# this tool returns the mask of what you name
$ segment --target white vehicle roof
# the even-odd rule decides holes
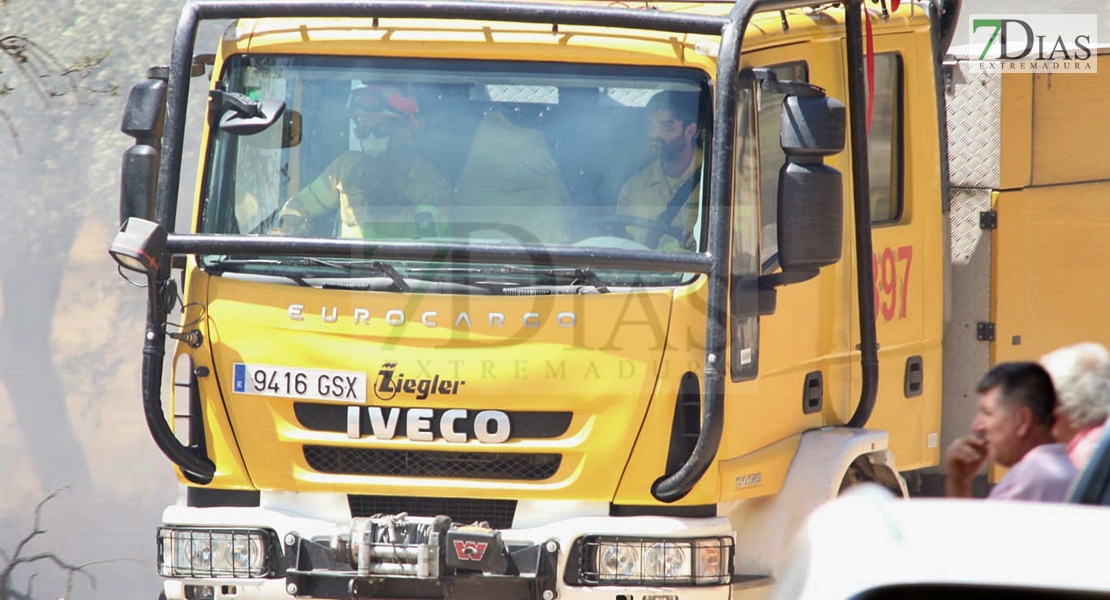
[[[1049,593],[1027,597],[1081,597],[1083,592],[1110,592],[1110,571],[1102,541],[1110,538],[1110,508],[1074,504],[942,499],[897,499],[878,486],[862,485],[816,510],[798,532],[785,569],[777,576],[771,599],[831,599],[904,597],[916,587],[945,586],[945,594],[963,591],[975,592],[976,597],[1008,597],[1016,590],[1043,590]],[[866,592],[887,586],[911,584],[896,594],[880,595]],[[1081,593],[1065,595],[1064,590]]]

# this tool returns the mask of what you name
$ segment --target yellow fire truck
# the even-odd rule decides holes
[[[990,361],[1045,350],[1082,330],[1071,316],[1031,323],[1047,293],[1031,282],[1071,257],[1021,251],[1041,238],[1006,221],[1033,223],[1059,215],[1072,193],[1033,187],[1071,182],[1063,138],[1030,154],[1035,95],[1089,82],[1038,76],[972,75],[946,59],[959,2],[544,2],[360,0],[199,1],[184,6],[168,65],[155,67],[131,91],[121,129],[136,140],[123,158],[120,229],[111,256],[149,284],[141,395],[151,436],[177,469],[184,492],[158,529],[158,567],[169,600],[232,598],[720,599],[760,592],[773,581],[793,528],[816,506],[857,481],[874,481],[905,495],[904,474],[937,466],[942,441],[942,395],[953,431],[966,428],[968,388]],[[189,231],[176,231],[185,141],[190,132],[202,141]],[[1001,148],[979,179],[949,174],[949,167],[979,148]],[[202,122],[187,120],[191,86],[207,89]],[[214,48],[197,48],[201,25],[228,23]],[[947,149],[948,132],[968,134],[972,123],[986,134]],[[961,123],[945,117],[952,106],[987,110]],[[1093,242],[1095,217],[1079,227]],[[1077,107],[1053,107],[1056,120]]]

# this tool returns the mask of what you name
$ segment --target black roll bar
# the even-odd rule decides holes
[[[186,478],[195,483],[205,485],[213,479],[216,469],[215,465],[197,445],[184,446],[167,424],[161,401],[161,390],[166,338],[164,300],[166,280],[151,278],[148,282],[147,324],[144,341],[141,377],[141,387],[145,421],[155,443],[170,460],[179,467]]]
[[[183,7],[173,41],[167,93],[168,101],[162,152],[164,159],[159,173],[157,221],[169,232],[174,232],[191,65],[198,25],[201,20],[272,17],[428,18],[520,22],[609,27],[717,35],[726,21],[720,17],[649,10],[566,5],[552,5],[504,2],[446,0],[439,2],[401,0],[366,0],[358,2],[311,0],[293,2],[286,0],[246,0],[226,2],[195,1]]]
[[[173,40],[167,85],[167,102],[155,219],[168,233],[166,253],[229,252],[240,248],[278,253],[301,247],[300,241],[270,243],[257,239],[217,239],[213,236],[174,236],[186,116],[193,55],[200,21],[258,17],[280,17],[431,18],[601,26],[717,35],[725,21],[719,17],[646,10],[479,1],[445,0],[431,3],[406,0],[367,0],[356,2],[310,0],[291,2],[287,0],[211,1],[194,0],[183,8]],[[151,434],[159,448],[193,482],[206,485],[215,474],[215,466],[198,447],[186,447],[177,440],[162,415],[161,386],[166,317],[157,294],[153,293],[148,301],[147,323],[142,372],[144,412]],[[618,251],[562,250],[543,255],[554,265],[569,264],[571,259],[580,261],[577,266],[611,267],[705,273],[713,269],[714,260],[704,254],[687,255],[656,253],[631,257]],[[478,259],[530,265],[535,257],[531,249],[495,250],[472,247],[461,250],[448,248],[447,252]],[[378,259],[392,256],[388,247],[370,248],[339,244],[326,248],[311,247],[325,255],[360,256],[371,250]],[[151,288],[160,288],[169,277],[169,261],[165,261]],[[408,250],[441,255],[443,246]]]
[[[871,220],[866,122],[861,116],[866,114],[865,82],[866,76],[863,59],[862,2],[848,5],[845,18],[847,51],[849,59],[848,70],[849,112],[852,117],[849,122],[851,141],[851,161],[854,197],[855,245],[857,264],[857,286],[860,340],[861,395],[855,411],[846,424],[847,427],[860,428],[865,426],[873,410],[877,398],[878,382],[878,347],[875,321],[873,273],[869,259],[872,255]]]
[[[203,254],[269,256],[311,256],[341,258],[359,258],[379,260],[409,260],[448,261],[463,264],[474,263],[622,269],[651,272],[710,273],[714,260],[702,253],[629,250],[597,247],[547,247],[543,245],[475,243],[471,244],[409,241],[381,242],[353,239],[324,239],[250,236],[246,235],[190,235],[168,234],[165,249],[171,254]]]

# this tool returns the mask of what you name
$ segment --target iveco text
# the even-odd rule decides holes
[[[372,437],[381,440],[389,440],[401,435],[413,441],[431,441],[438,439],[456,443],[464,443],[471,439],[488,444],[502,443],[511,438],[511,422],[508,414],[495,410],[481,410],[476,413],[463,409],[406,408],[371,406],[367,407],[349,406],[348,411],[348,438],[359,439],[367,432],[361,413],[364,409],[369,421],[369,432]]]

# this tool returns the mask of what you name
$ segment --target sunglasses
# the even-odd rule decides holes
[[[377,137],[385,137],[393,133],[401,124],[401,120],[396,118],[392,118],[370,125],[363,123],[363,117],[355,115],[352,119],[355,126],[354,130],[355,134],[358,139],[366,139],[371,133]]]

